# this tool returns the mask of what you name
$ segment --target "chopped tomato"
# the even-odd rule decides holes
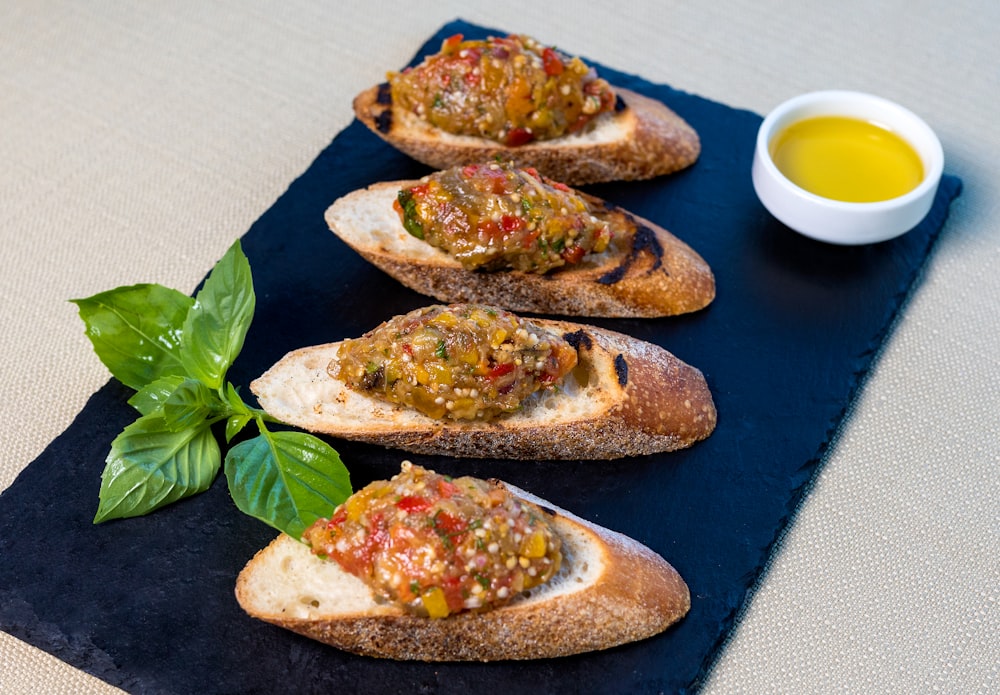
[[[534,136],[530,130],[520,127],[515,127],[510,130],[504,143],[509,146],[521,146],[530,143],[534,138]]]
[[[541,233],[539,229],[537,229],[525,235],[522,244],[522,248],[531,248],[537,241]]]
[[[498,223],[490,219],[479,220],[477,228],[480,235],[490,240],[494,240],[502,238],[503,233]]]
[[[439,511],[433,518],[433,524],[435,529],[450,536],[461,533],[467,530],[468,526],[467,521],[443,511]]]
[[[575,245],[565,248],[560,254],[565,261],[570,264],[574,264],[579,263],[586,253],[585,249],[580,246]]]
[[[439,480],[438,487],[438,491],[441,496],[446,499],[450,498],[459,491],[459,488],[452,482],[443,478]]]

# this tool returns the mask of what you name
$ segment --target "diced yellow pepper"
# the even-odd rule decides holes
[[[446,311],[439,314],[430,321],[443,326],[452,327],[457,324],[457,318],[453,313]]]
[[[429,374],[432,383],[440,384],[450,386],[453,384],[453,379],[452,372],[447,365],[439,363],[429,363],[425,369]]]
[[[443,618],[448,616],[450,612],[443,591],[440,587],[432,587],[424,592],[421,598],[424,606],[430,618]]]
[[[368,495],[356,494],[347,499],[344,503],[348,521],[355,522],[359,520],[368,500]]]
[[[425,385],[429,383],[431,379],[430,375],[427,369],[422,365],[419,364],[415,366],[416,378],[419,384]]]
[[[461,359],[464,363],[472,365],[477,365],[480,361],[480,356],[478,350],[469,350],[461,353]]]
[[[522,544],[521,555],[528,558],[540,558],[545,556],[547,545],[544,534],[540,531],[536,531],[526,538]]]

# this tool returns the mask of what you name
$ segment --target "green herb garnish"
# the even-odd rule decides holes
[[[443,339],[439,340],[434,353],[437,358],[447,361],[449,356],[448,355],[446,342]]]
[[[260,434],[233,446],[226,454],[224,468],[231,496],[240,510],[296,538],[319,517],[326,516],[352,493],[348,473],[336,451],[317,437],[298,431],[269,431],[265,423],[277,422],[262,410],[248,406],[225,375],[241,350],[254,313],[255,299],[249,263],[237,241],[218,262],[194,298],[154,283],[122,287],[71,302],[76,304],[95,352],[114,377],[137,392],[128,401],[141,415],[115,438],[106,461],[94,523],[142,515],[207,489],[223,466],[221,450],[212,428],[224,421],[227,444],[253,420]]]

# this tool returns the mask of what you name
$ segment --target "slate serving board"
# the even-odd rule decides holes
[[[557,660],[484,664],[399,663],[352,656],[245,617],[232,597],[235,577],[247,560],[273,537],[273,530],[235,510],[221,476],[208,492],[147,517],[93,526],[100,476],[111,440],[136,416],[126,402],[131,392],[113,380],[93,396],[76,419],[0,497],[0,628],[114,685],[136,693],[484,692],[501,686],[509,692],[689,692],[698,689],[758,579],[774,542],[791,518],[942,228],[961,182],[946,175],[930,215],[918,228],[896,240],[864,247],[834,247],[799,237],[767,214],[753,194],[749,173],[759,116],[597,66],[612,83],[661,99],[692,124],[702,137],[703,154],[693,169],[655,181],[591,186],[588,190],[666,227],[698,249],[717,274],[718,298],[708,309],[689,316],[656,320],[593,320],[597,323],[662,345],[704,372],[716,399],[720,423],[711,438],[686,451],[611,462],[519,462],[408,457],[442,472],[504,478],[594,521],[635,537],[667,558],[687,580],[692,592],[692,612],[678,625],[656,638],[610,650]],[[360,259],[325,228],[323,211],[336,197],[379,180],[418,177],[429,170],[394,151],[354,121],[243,237],[257,291],[257,316],[229,379],[244,387],[289,349],[359,335],[390,316],[433,302],[404,288]],[[403,453],[333,440],[352,473],[355,489],[396,472]],[[444,26],[419,52],[415,61],[456,32],[475,38],[498,32],[456,21]]]

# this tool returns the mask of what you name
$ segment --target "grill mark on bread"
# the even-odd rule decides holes
[[[388,82],[384,82],[378,85],[378,87],[375,102],[380,105],[391,106],[392,102],[391,87]]]
[[[392,128],[392,113],[391,109],[386,109],[375,115],[375,123],[378,130],[383,133],[389,133]]]
[[[619,385],[624,388],[628,383],[628,364],[623,354],[619,353],[614,357],[614,366]]]
[[[378,85],[374,102],[375,108],[371,109],[372,117],[374,125],[378,132],[384,134],[388,134],[392,129],[393,122],[392,113],[392,100],[391,87],[388,82],[383,82]]]
[[[585,330],[581,329],[573,332],[564,333],[562,337],[578,352],[582,349],[590,350],[592,347],[592,340]]]
[[[635,226],[635,231],[630,250],[619,265],[600,276],[596,282],[607,285],[614,284],[622,280],[628,271],[636,262],[644,250],[653,256],[653,265],[649,272],[662,268],[664,251],[663,247],[652,228],[639,222],[635,217],[626,211],[618,209],[628,222]]]

